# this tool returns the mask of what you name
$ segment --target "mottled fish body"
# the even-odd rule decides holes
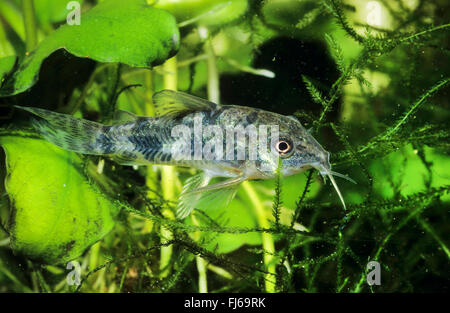
[[[203,172],[188,180],[181,195],[177,211],[178,217],[185,218],[193,208],[202,202],[221,197],[225,206],[233,197],[240,183],[249,179],[264,179],[274,177],[280,156],[283,175],[291,175],[312,167],[329,176],[344,205],[343,200],[331,174],[339,174],[331,171],[329,155],[296,118],[249,107],[217,104],[179,92],[165,90],[155,94],[153,98],[157,113],[157,117],[138,117],[123,111],[113,125],[106,125],[67,115],[30,107],[18,107],[40,117],[33,119],[33,124],[46,140],[66,150],[87,154],[111,156],[118,164],[129,165],[164,164],[192,167]],[[248,138],[241,138],[243,134],[239,130],[263,130],[276,126],[277,132],[276,142],[268,142],[267,152],[255,154],[251,159],[251,149],[255,142],[250,142]],[[174,130],[189,130],[190,136],[183,140],[184,157],[175,157],[174,153],[179,151],[180,138]],[[222,151],[223,158],[205,158],[202,149],[208,145],[215,156]],[[212,185],[208,185],[212,177],[228,177],[226,181]],[[224,130],[223,134],[213,131],[207,136],[198,136],[198,131],[212,130]],[[243,157],[239,157],[238,144],[245,144]],[[227,145],[227,139],[235,139],[235,145]],[[217,141],[211,146],[212,137]],[[277,158],[272,157],[275,151]]]

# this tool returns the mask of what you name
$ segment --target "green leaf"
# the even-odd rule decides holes
[[[426,160],[434,160],[430,164],[430,172],[418,155],[418,150],[414,149],[412,145],[408,144],[399,150],[391,153],[383,158],[371,161],[370,169],[373,175],[374,183],[374,188],[379,195],[386,199],[394,198],[397,192],[404,197],[412,196],[417,193],[426,191],[426,182],[430,179],[430,186],[436,188],[450,184],[450,179],[447,174],[450,168],[450,156],[441,154],[437,151],[424,145],[424,154]],[[443,201],[449,201],[450,195],[445,195],[440,198]]]
[[[64,263],[81,255],[85,249],[105,236],[114,227],[114,218],[118,214],[120,206],[104,195],[96,185],[87,180],[82,170],[82,161],[77,154],[63,150],[43,140],[14,136],[2,136],[0,142],[6,152],[7,166],[7,177],[5,183],[5,187],[11,201],[12,206],[10,231],[11,237],[11,246],[15,253],[19,253],[31,259],[50,264]]]
[[[0,59],[0,85],[3,81],[5,76],[9,74],[12,70],[16,62],[16,57],[14,56],[9,56],[1,58]]]
[[[23,61],[13,76],[0,87],[0,96],[12,95],[20,93],[29,88],[37,81],[40,68],[44,59],[58,49],[65,49],[75,56],[89,58],[102,62],[119,62],[135,67],[149,67],[160,64],[175,54],[179,47],[179,33],[176,23],[175,18],[166,11],[154,8],[146,4],[144,0],[109,0],[101,3],[86,13],[82,15],[80,25],[64,25],[43,40]]]

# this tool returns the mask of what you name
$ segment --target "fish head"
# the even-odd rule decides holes
[[[279,137],[272,144],[272,151],[281,161],[281,169],[283,177],[299,173],[312,168],[318,170],[321,175],[329,178],[341,201],[345,210],[346,206],[340,191],[334,179],[333,175],[346,179],[353,182],[350,178],[331,170],[330,157],[330,153],[324,149],[308,130],[307,131],[295,117],[282,117],[279,126]]]
[[[278,137],[272,138],[271,146],[272,152],[275,156],[280,158],[282,164],[281,168],[283,176],[288,176],[299,173],[311,168],[317,168],[321,173],[331,169],[331,165],[329,161],[330,157],[330,153],[321,146],[309,131],[305,129],[301,123],[294,117],[290,117],[282,116],[279,125],[279,132]]]

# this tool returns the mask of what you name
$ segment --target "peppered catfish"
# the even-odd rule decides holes
[[[219,198],[224,207],[233,198],[240,184],[245,180],[273,178],[279,165],[284,176],[295,174],[310,168],[316,168],[321,175],[329,177],[344,207],[345,203],[333,177],[337,176],[351,180],[347,177],[331,170],[329,161],[330,153],[325,150],[301,124],[295,117],[282,115],[255,108],[232,105],[221,105],[184,93],[166,90],[154,94],[153,98],[157,117],[138,117],[128,112],[120,111],[118,121],[112,125],[106,125],[67,115],[30,107],[18,107],[39,117],[33,119],[33,125],[46,140],[64,149],[84,154],[111,156],[118,163],[124,165],[142,165],[155,164],[194,167],[202,172],[188,179],[180,196],[177,211],[177,217],[184,218],[198,205]],[[277,126],[270,129],[271,138],[267,150],[261,149],[253,154],[255,146],[265,146],[263,135],[256,141],[250,142],[250,130],[267,130],[270,126]],[[225,181],[209,185],[213,177],[227,177]],[[243,129],[248,133],[238,132]],[[203,130],[210,135],[205,136]]]

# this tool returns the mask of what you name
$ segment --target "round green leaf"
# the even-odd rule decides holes
[[[81,255],[85,249],[105,236],[114,227],[114,219],[119,211],[119,205],[103,194],[96,185],[88,181],[83,173],[81,159],[77,154],[63,150],[43,140],[13,136],[0,137],[0,143],[6,152],[7,166],[7,177],[5,183],[6,190],[10,198],[12,207],[10,231],[11,237],[11,246],[15,253],[20,253],[31,259],[50,264],[64,263]]]
[[[3,84],[0,89],[0,96],[13,95],[21,92],[31,87],[37,80],[42,61],[55,51],[62,48],[79,57],[91,58],[101,62],[119,62],[135,67],[147,67],[160,64],[175,54],[179,47],[179,33],[175,19],[169,12],[148,6],[144,0],[109,0],[101,3],[81,16],[80,25],[64,25],[43,40],[23,61],[14,75]]]

